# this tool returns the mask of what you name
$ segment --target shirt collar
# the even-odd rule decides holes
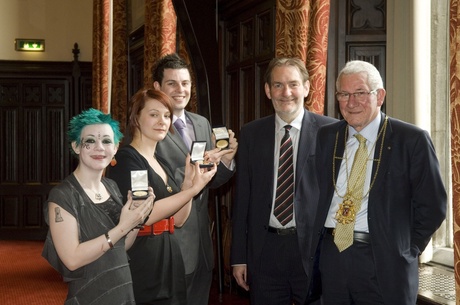
[[[374,143],[376,140],[381,120],[381,114],[379,113],[368,125],[359,132],[362,136],[366,138],[366,140],[372,142],[370,143]],[[354,137],[354,135],[358,133],[354,128],[349,125],[348,124],[349,131],[349,135],[348,137],[349,139]]]
[[[299,114],[291,123],[287,123],[282,120],[278,115],[277,113],[275,116],[275,125],[276,131],[278,131],[284,128],[285,125],[290,125],[296,129],[299,130],[301,129],[302,123],[303,118],[305,110],[303,112],[302,110]]]
[[[172,121],[173,125],[177,120],[177,119],[181,119],[184,123],[186,127],[187,125],[187,120],[185,115],[185,111],[181,116],[177,117],[176,115],[173,115],[173,123]]]

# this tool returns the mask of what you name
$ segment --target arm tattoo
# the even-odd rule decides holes
[[[63,222],[63,218],[62,218],[60,209],[59,207],[55,207],[55,222]]]

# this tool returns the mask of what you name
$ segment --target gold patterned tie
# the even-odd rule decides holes
[[[345,213],[353,213],[352,221],[347,223],[339,222],[338,220],[334,236],[334,241],[341,253],[343,251],[353,244],[353,235],[356,217],[357,214],[360,210],[363,197],[364,187],[364,183],[366,175],[366,171],[368,155],[366,144],[366,138],[359,134],[355,134],[355,136],[359,142],[359,146],[355,155],[354,160],[348,180],[347,193],[342,204],[343,206],[348,199],[349,206],[341,207],[338,212]]]

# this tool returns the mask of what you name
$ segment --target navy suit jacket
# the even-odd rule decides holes
[[[447,199],[445,190],[439,171],[439,166],[434,147],[427,132],[413,125],[389,117],[385,135],[377,140],[374,157],[377,160],[382,146],[382,154],[379,167],[377,161],[374,161],[371,181],[378,168],[376,179],[369,194],[368,215],[369,231],[376,269],[377,279],[386,304],[415,304],[418,287],[418,256],[424,250],[433,234],[445,218]],[[321,128],[318,133],[316,150],[318,179],[320,187],[320,200],[316,218],[314,244],[318,244],[324,231],[324,225],[334,192],[332,162],[336,162],[335,169],[336,181],[345,147],[345,131],[348,125],[344,120]],[[335,143],[337,143],[336,157],[333,156]],[[385,116],[382,112],[381,131]],[[313,250],[309,255],[314,255]]]
[[[267,232],[274,193],[274,158],[275,136],[275,114],[251,122],[242,127],[240,134],[237,161],[237,171],[236,198],[233,205],[232,228],[231,264],[247,264],[249,283],[253,273],[257,271],[262,254],[262,250]],[[315,114],[305,110],[300,134],[295,173],[295,190],[294,203],[298,240],[303,262],[303,267],[309,278],[313,267],[313,256],[308,256],[313,242],[311,238],[318,197],[318,190],[315,171],[315,153],[316,135],[320,126],[337,121],[332,118]]]
[[[235,172],[230,170],[221,162],[215,175],[209,184],[194,198],[191,210],[190,215],[184,225],[180,228],[176,228],[175,235],[179,242],[187,274],[193,273],[201,259],[209,271],[213,269],[214,263],[213,248],[210,230],[210,220],[208,210],[208,188],[216,188],[229,180]],[[183,182],[186,156],[189,152],[178,131],[172,126],[174,133],[169,132],[164,140],[159,142],[156,149],[156,154],[163,158],[172,167],[176,181],[180,186]],[[212,142],[211,135],[212,131],[208,120],[204,117],[200,115],[186,111],[185,114],[191,121],[194,127],[195,136],[195,140],[200,141],[206,141],[206,150],[214,149]]]

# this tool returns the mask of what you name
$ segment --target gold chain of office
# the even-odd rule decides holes
[[[379,155],[378,159],[374,159],[373,161],[377,161],[377,166],[373,177],[369,187],[366,193],[359,198],[353,196],[350,188],[349,181],[350,176],[348,172],[348,167],[347,146],[346,146],[348,134],[348,127],[346,128],[345,133],[345,159],[346,164],[347,176],[347,189],[345,194],[341,196],[337,188],[335,170],[335,163],[336,155],[338,144],[338,138],[339,132],[337,132],[336,137],[333,156],[333,183],[335,191],[338,196],[343,199],[343,202],[341,203],[335,217],[338,222],[342,224],[347,224],[351,223],[355,221],[356,213],[359,211],[355,211],[355,201],[360,201],[368,195],[373,187],[377,177],[380,165],[383,150],[384,142],[388,120],[388,116],[385,116],[385,120],[382,128],[377,136],[376,140],[373,145],[372,149],[370,151],[372,152],[376,144],[382,135],[382,142],[380,148]],[[365,167],[364,166],[362,170],[363,172]],[[359,174],[365,174],[364,172]]]

